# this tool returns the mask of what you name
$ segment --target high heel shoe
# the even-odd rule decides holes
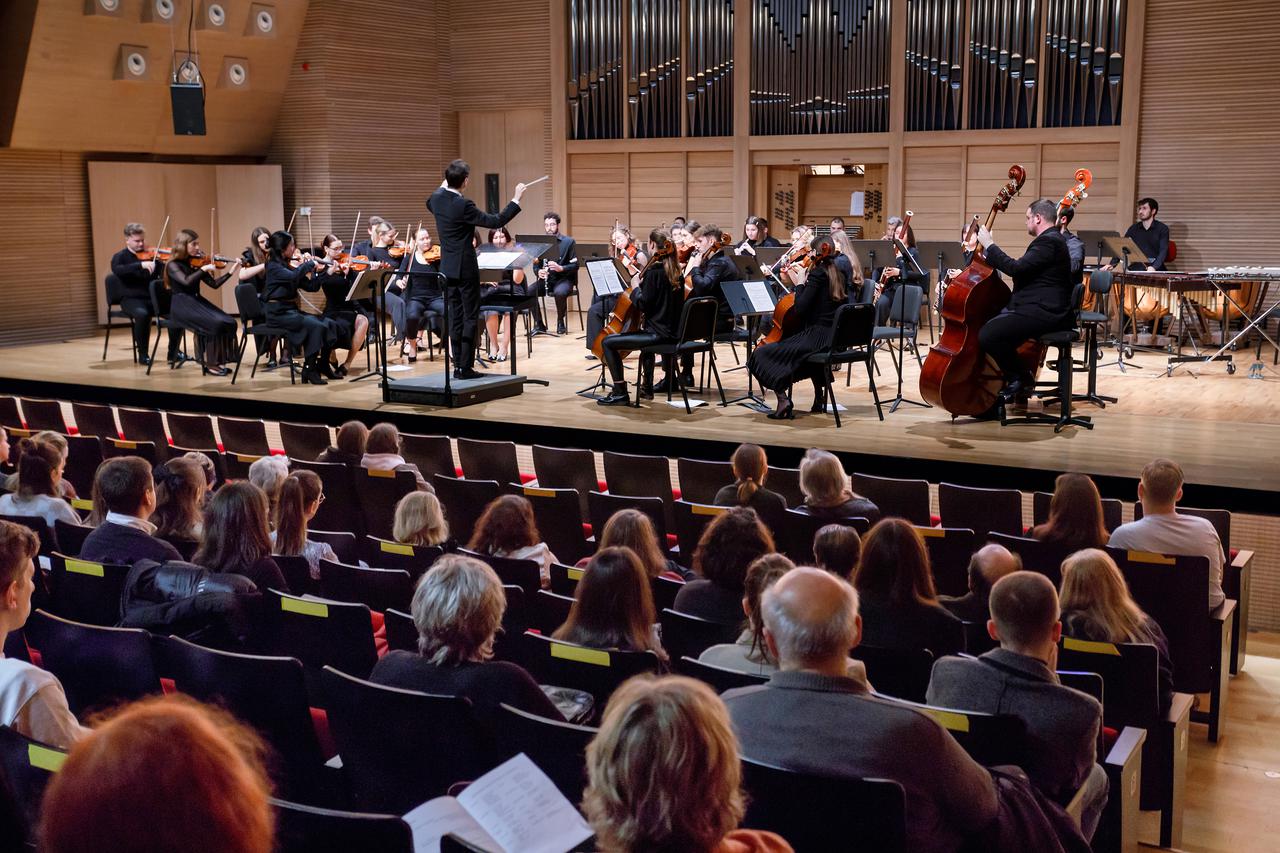
[[[794,402],[789,399],[785,406],[766,415],[767,418],[775,420],[789,420],[794,419]]]

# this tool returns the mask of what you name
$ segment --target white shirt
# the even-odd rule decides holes
[[[1143,551],[1176,556],[1203,556],[1209,559],[1209,608],[1215,608],[1226,599],[1222,587],[1223,547],[1216,529],[1210,521],[1201,517],[1174,513],[1148,514],[1139,520],[1119,526],[1110,536],[1109,546],[1121,549]]]
[[[87,733],[69,710],[64,690],[56,677],[48,672],[25,662],[0,656],[0,725],[7,726],[30,738],[55,747],[67,749]]]
[[[32,517],[41,517],[52,531],[56,520],[62,520],[68,523],[80,525],[81,521],[79,516],[66,500],[45,495],[36,495],[24,498],[15,493],[0,496],[0,515],[8,515]]]
[[[518,560],[531,560],[539,563],[541,576],[544,586],[550,581],[549,568],[552,563],[558,562],[555,556],[544,542],[540,542],[533,545],[523,547],[511,552],[495,552],[495,556]]]
[[[157,530],[156,526],[147,520],[131,515],[109,511],[104,518],[104,522],[131,527],[153,536]]]

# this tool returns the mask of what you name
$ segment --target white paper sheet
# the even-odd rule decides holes
[[[611,258],[586,262],[586,267],[594,289],[597,294],[607,295],[620,293],[624,288],[623,283]]]
[[[865,191],[852,191],[851,196],[849,214],[850,216],[863,217],[865,214]]]
[[[499,843],[488,834],[456,799],[448,796],[435,798],[416,807],[403,816],[412,832],[415,853],[439,853],[441,838],[446,834],[451,833],[483,848],[496,851],[500,849]]]
[[[457,800],[505,851],[524,853],[564,853],[592,836],[592,830],[574,807],[559,791],[547,776],[523,753],[504,763],[471,784]]]
[[[503,270],[519,259],[523,253],[519,251],[489,251],[476,254],[479,269],[496,270]]]
[[[750,300],[752,309],[759,312],[765,312],[773,310],[774,304],[770,296],[767,283],[760,281],[746,281],[744,285],[744,290]]]

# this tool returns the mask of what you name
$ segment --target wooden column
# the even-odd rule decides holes
[[[734,190],[733,203],[733,224],[729,226],[736,238],[741,238],[740,227],[749,212],[751,168],[750,135],[750,68],[752,0],[734,0],[733,13],[733,81],[733,164],[732,177]]]
[[[569,196],[569,177],[567,151],[567,126],[568,114],[566,96],[568,42],[567,23],[567,0],[549,0],[550,41],[551,47],[550,55],[551,129],[550,139],[551,149],[551,208],[560,212],[564,222],[564,233],[572,233],[571,212],[568,208]]]
[[[1133,213],[1138,191],[1137,184],[1142,82],[1142,68],[1144,57],[1144,43],[1146,0],[1132,0],[1128,5],[1125,27],[1124,70],[1122,85],[1121,127],[1115,229],[1123,233],[1133,221]]]

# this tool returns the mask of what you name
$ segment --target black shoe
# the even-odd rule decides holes
[[[780,410],[775,411],[767,414],[766,418],[777,420],[789,420],[794,419],[794,404],[789,401],[786,406]]]
[[[453,373],[453,378],[460,380],[470,380],[484,378],[488,375],[470,368],[455,369]]]
[[[278,368],[279,364],[275,357],[271,357],[267,362],[263,370],[272,371]]]
[[[669,389],[672,391],[678,390],[678,385],[672,383],[672,379],[670,375],[664,375],[662,379],[653,385],[650,390],[654,393],[667,393]]]
[[[614,385],[609,395],[596,401],[599,406],[611,406],[628,405],[630,401],[625,382]]]
[[[348,374],[348,368],[344,365],[337,365],[334,369],[337,378],[345,378]]]
[[[328,383],[321,373],[314,368],[310,367],[304,367],[301,374],[301,380],[304,384],[327,385]]]
[[[567,324],[565,320],[562,319],[557,321],[557,326],[556,335],[563,335],[567,334]],[[540,331],[546,331],[546,327],[544,325]]]
[[[822,413],[826,411],[826,404],[825,395],[822,395],[815,398],[810,411],[813,413]]]
[[[324,376],[329,379],[338,379],[340,377],[335,368],[337,366],[326,360],[323,360],[318,363],[318,371]]]
[[[541,322],[537,322],[534,326],[532,332],[534,335],[541,334],[545,334],[548,332],[548,328],[545,323]]]
[[[692,373],[685,373],[680,376],[680,382],[687,388],[693,388],[695,385],[695,380]]]
[[[138,356],[138,364],[143,367],[150,366],[151,362],[151,358],[145,355]]]

